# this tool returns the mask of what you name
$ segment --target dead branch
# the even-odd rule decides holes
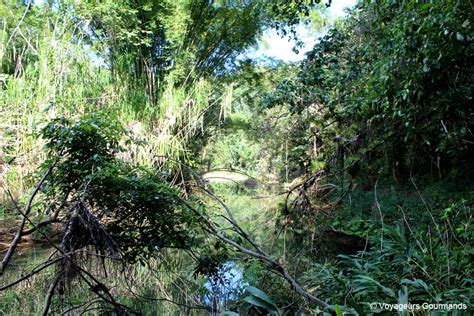
[[[56,223],[60,223],[61,221],[57,219],[57,215],[52,217],[52,218],[42,221],[36,224],[22,211],[13,197],[13,196],[8,188],[6,191],[7,192],[9,196],[11,201],[20,215],[30,223],[33,227],[27,230],[22,231],[21,233],[21,237],[23,237],[31,234],[35,232],[39,229],[47,226],[50,224]],[[45,234],[43,234],[47,241],[51,243],[52,243],[49,239]]]
[[[159,156],[168,160],[175,163],[189,171],[191,175],[195,178],[197,184],[197,188],[198,188],[217,201],[225,210],[228,215],[231,224],[236,231],[246,240],[251,244],[258,253],[263,253],[259,246],[258,246],[238,224],[232,212],[222,200],[218,197],[210,190],[206,186],[206,181],[193,169],[187,165],[179,161],[166,156]]]
[[[30,196],[26,205],[23,212],[23,218],[19,228],[16,235],[2,261],[0,269],[0,275],[4,275],[3,274],[17,246],[21,239],[23,230],[26,223],[28,214],[30,213],[33,201],[47,177],[55,166],[56,162],[51,165],[43,175]]]
[[[190,172],[196,180],[197,187],[219,203],[224,209],[228,215],[228,220],[231,224],[234,231],[240,235],[244,239],[250,243],[255,250],[249,249],[237,243],[224,235],[220,229],[207,217],[184,200],[180,200],[188,209],[196,214],[203,220],[207,227],[205,229],[220,240],[227,244],[232,246],[240,252],[244,254],[257,259],[266,265],[270,270],[275,272],[286,280],[294,291],[311,304],[326,308],[330,306],[328,303],[312,295],[303,289],[296,279],[287,272],[282,265],[273,259],[263,251],[259,245],[255,243],[241,227],[236,220],[230,208],[217,196],[205,186],[205,182],[199,174],[190,167],[183,163],[168,157],[163,157],[180,165]],[[290,192],[299,187],[307,187],[308,182],[314,183],[317,179],[318,174],[314,174],[305,182],[294,187]]]
[[[62,312],[61,316],[67,315],[69,313],[77,309],[82,308],[83,308],[83,310],[87,309],[91,306],[98,303],[103,302],[99,299],[95,298],[82,304],[73,306],[68,309],[67,310]],[[82,313],[81,314],[82,316]]]
[[[49,287],[45,297],[45,301],[42,313],[42,316],[46,316],[48,313],[51,303],[52,298],[54,294],[55,289],[58,284],[61,277],[61,275],[59,274],[55,276]]]
[[[275,272],[286,280],[290,285],[292,289],[311,304],[320,306],[322,308],[327,308],[330,304],[312,295],[303,289],[296,279],[291,276],[284,268],[281,264],[274,260],[268,255],[263,252],[260,247],[256,247],[257,252],[247,248],[237,243],[224,235],[207,217],[183,200],[183,204],[202,218],[207,225],[207,231],[225,243],[232,246],[240,252],[244,254],[257,259],[266,265],[270,270]],[[231,210],[219,199],[220,203],[224,206],[229,213],[232,214]],[[239,233],[240,229],[236,229],[237,233]],[[251,242],[252,246],[257,244]]]
[[[138,315],[140,314],[132,310],[128,307],[122,304],[117,302],[107,287],[95,278],[91,273],[84,269],[76,265],[75,267],[77,270],[79,277],[82,278],[92,292],[93,292],[104,301],[108,303],[113,306],[116,314],[119,315],[128,315],[132,314],[134,315]],[[93,281],[88,280],[87,277]],[[95,284],[91,283],[94,282]]]
[[[0,286],[0,291],[3,291],[29,278],[45,269],[50,266],[62,260],[62,257],[58,257],[51,261],[47,261],[42,263],[33,269],[31,272],[8,284]]]

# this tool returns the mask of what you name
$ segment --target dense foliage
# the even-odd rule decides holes
[[[295,111],[314,110],[320,136],[328,146],[331,138],[338,137],[345,148],[348,164],[360,161],[367,171],[391,173],[402,181],[415,171],[424,174],[428,172],[445,175],[451,172],[458,172],[472,155],[472,93],[472,61],[473,53],[472,5],[467,1],[440,1],[423,3],[382,1],[378,3],[363,0],[354,10],[350,18],[336,24],[309,54],[295,77],[285,81],[267,100],[268,105],[285,102]]]
[[[473,224],[474,191],[472,158],[474,154],[473,70],[474,9],[470,0],[414,1],[360,0],[345,17],[333,20],[321,1],[132,0],[120,1],[79,0],[29,1],[6,0],[0,3],[0,239],[1,260],[0,311],[6,314],[57,313],[89,312],[94,309],[113,314],[209,314],[214,315],[389,314],[387,306],[372,303],[409,304],[455,304],[454,316],[469,312],[474,306]],[[270,30],[293,41],[295,52],[303,45],[298,31],[307,26],[321,36],[303,61],[293,63],[247,57]],[[449,312],[447,308],[417,308],[417,313],[432,314]],[[38,242],[45,253],[28,250]],[[30,286],[17,286],[28,278]]]
[[[47,140],[48,156],[44,170],[54,164],[51,174],[44,183],[44,190],[48,203],[72,203],[79,201],[87,206],[101,223],[105,223],[106,229],[116,241],[120,250],[128,261],[135,262],[139,260],[146,262],[156,251],[166,247],[173,248],[189,249],[195,241],[193,235],[197,237],[198,224],[195,214],[181,203],[180,192],[166,183],[166,171],[162,170],[160,175],[155,171],[127,164],[117,157],[124,148],[120,143],[124,135],[124,130],[117,123],[100,116],[85,118],[74,123],[65,119],[58,119],[51,122],[42,130],[42,136]]]
[[[472,165],[473,145],[472,6],[468,1],[405,2],[383,1],[379,2],[361,1],[346,19],[337,22],[299,65],[294,76],[281,80],[277,88],[267,95],[265,102],[266,107],[287,105],[300,121],[308,126],[308,133],[302,137],[310,147],[312,135],[319,150],[315,155],[309,151],[303,153],[319,171],[310,175],[294,202],[283,206],[279,223],[282,230],[291,229],[295,246],[304,243],[305,255],[295,253],[306,280],[324,296],[338,297],[360,313],[371,311],[359,302],[423,303],[427,301],[472,304],[472,224]],[[452,275],[453,267],[463,272]],[[306,260],[307,269],[301,267]]]

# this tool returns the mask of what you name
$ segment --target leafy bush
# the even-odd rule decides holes
[[[472,309],[474,301],[473,280],[471,276],[474,271],[474,267],[470,259],[472,252],[469,247],[468,239],[444,239],[438,236],[427,236],[423,231],[411,233],[403,230],[401,226],[393,227],[386,226],[382,231],[375,232],[370,239],[371,249],[355,255],[339,255],[338,263],[315,264],[312,269],[306,272],[304,279],[308,286],[315,285],[319,286],[318,294],[329,297],[336,302],[342,302],[358,310],[364,309],[370,313],[368,302],[404,303],[401,298],[413,304],[429,302],[434,303],[451,303],[455,304],[464,303],[468,309]],[[443,231],[441,236],[448,236],[454,233],[449,231]],[[472,231],[474,226],[471,222],[468,229]],[[383,240],[380,239],[380,233],[383,233]]]
[[[43,191],[46,195],[48,203],[52,202],[58,207],[65,201],[70,204],[77,200],[85,204],[97,219],[105,225],[107,230],[118,244],[124,258],[131,262],[138,260],[145,261],[151,257],[153,253],[164,247],[179,248],[189,248],[194,240],[198,221],[196,215],[185,207],[180,196],[180,191],[166,182],[166,173],[160,174],[144,168],[126,163],[119,158],[120,153],[125,150],[122,141],[126,133],[121,126],[104,115],[90,116],[74,122],[63,118],[52,121],[42,131],[42,136],[47,140],[48,159],[43,166],[43,170],[54,166],[50,176],[45,181]]]
[[[444,175],[468,162],[472,154],[472,97],[474,85],[472,81],[473,34],[472,9],[466,1],[447,0],[432,2],[400,1],[360,1],[348,19],[336,24],[315,46],[295,76],[282,80],[279,88],[267,96],[266,105],[288,104],[295,113],[313,109],[313,120],[319,130],[319,136],[325,145],[326,158],[330,158],[336,146],[332,140],[336,137],[344,147],[346,158],[352,156],[374,170],[392,173],[402,180],[411,172],[423,174],[435,168],[440,175]]]

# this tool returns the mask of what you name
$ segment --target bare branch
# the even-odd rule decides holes
[[[23,212],[23,218],[19,228],[16,235],[2,261],[0,269],[0,275],[4,275],[3,274],[17,246],[20,241],[22,236],[22,232],[26,223],[28,214],[30,213],[33,201],[47,177],[50,174],[56,163],[53,163],[47,170],[43,175],[34,190],[32,194],[31,194]]]
[[[58,262],[63,259],[62,255],[61,257],[58,257],[51,261],[47,261],[42,263],[36,267],[29,273],[10,283],[2,286],[0,286],[0,291],[6,290],[7,289],[29,278],[45,269],[50,266]]]
[[[290,285],[293,290],[306,300],[312,304],[320,306],[322,308],[326,308],[330,305],[328,303],[312,295],[303,289],[299,283],[284,269],[282,265],[263,252],[255,252],[239,244],[225,236],[207,217],[187,203],[186,201],[182,201],[188,208],[202,218],[208,227],[208,232],[215,236],[220,240],[232,246],[242,253],[259,260],[267,265],[269,269],[275,272],[284,278]]]
[[[51,303],[52,298],[54,294],[55,289],[61,277],[61,274],[57,274],[51,283],[49,287],[45,297],[45,301],[43,309],[42,316],[46,316],[48,313]]]

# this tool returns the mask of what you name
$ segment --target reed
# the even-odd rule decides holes
[[[195,79],[190,83],[177,82],[183,77],[182,69],[176,69],[164,75],[161,79],[155,78],[154,88],[155,100],[151,97],[146,76],[132,77],[129,69],[132,57],[126,54],[116,59],[112,67],[91,44],[86,28],[74,19],[73,13],[60,11],[52,13],[45,10],[43,27],[33,28],[21,19],[22,15],[11,11],[10,20],[3,19],[0,29],[0,52],[2,71],[14,69],[13,73],[0,73],[0,187],[4,190],[8,189],[20,197],[32,184],[28,178],[45,157],[42,147],[43,143],[37,136],[38,129],[51,119],[58,117],[78,118],[89,113],[104,111],[127,127],[136,139],[142,140],[141,145],[130,145],[129,155],[135,162],[149,166],[156,163],[157,156],[188,157],[189,143],[197,132],[204,130],[206,113],[216,110],[221,112],[220,119],[224,119],[229,112],[232,94],[227,93],[220,99],[209,80]],[[183,76],[189,78],[197,78],[192,69]],[[5,194],[0,193],[0,198],[5,202]]]

